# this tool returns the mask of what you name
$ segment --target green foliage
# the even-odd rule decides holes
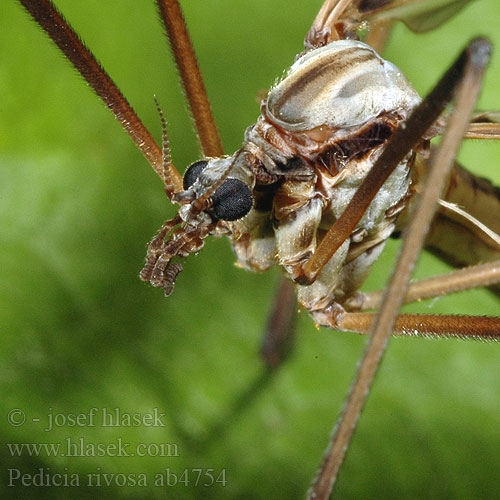
[[[39,470],[80,475],[110,473],[147,474],[148,486],[114,487],[95,486],[65,487],[9,487],[3,482],[2,498],[263,498],[302,498],[318,466],[363,345],[361,337],[318,330],[303,311],[300,315],[296,348],[289,362],[273,375],[267,377],[256,352],[278,274],[254,275],[233,267],[232,251],[225,240],[210,241],[201,253],[188,259],[171,298],[138,280],[148,240],[172,212],[160,183],[118,124],[14,0],[3,3],[0,35],[0,329],[2,416],[0,423],[2,468],[32,475]],[[338,498],[498,498],[500,450],[499,346],[469,342],[398,339],[391,344],[338,483]],[[321,2],[284,0],[243,2],[194,0],[182,2],[226,149],[231,152],[241,144],[244,130],[258,115],[257,92],[270,86],[294,58]],[[198,157],[198,148],[152,2],[60,1],[59,5],[157,137],[161,134],[152,94],[157,94],[167,116],[174,161],[182,169]],[[402,69],[421,92],[427,91],[472,35],[485,34],[498,41],[500,10],[497,0],[477,1],[436,32],[418,36],[398,25],[385,55]],[[5,443],[64,443],[82,438],[89,443],[116,444],[119,439],[133,447],[140,443],[176,443],[179,457],[129,456],[65,456],[13,457]],[[62,425],[46,432],[48,414],[89,414],[90,408],[121,409],[121,413],[165,413],[164,426],[117,427]],[[411,311],[498,314],[498,302],[483,290],[413,306]],[[498,180],[499,144],[473,143],[463,148],[462,158],[476,173]],[[495,54],[479,106],[499,109],[500,58]],[[192,469],[226,470],[227,486],[195,487]],[[179,475],[189,469],[191,485],[154,486],[153,477],[167,468]],[[383,287],[396,247],[393,243],[366,286]],[[421,276],[446,271],[445,266],[425,254],[418,271]],[[9,425],[5,416],[14,407],[25,411],[27,422],[20,427]]]

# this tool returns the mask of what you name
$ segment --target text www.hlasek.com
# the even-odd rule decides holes
[[[79,457],[132,457],[137,456],[141,457],[145,456],[154,457],[180,457],[177,444],[173,443],[140,443],[133,445],[131,443],[125,442],[119,437],[115,442],[101,443],[103,442],[96,443],[90,442],[82,437],[75,439],[68,437],[63,442],[57,443],[6,443],[10,456],[25,456],[36,457],[40,456]]]

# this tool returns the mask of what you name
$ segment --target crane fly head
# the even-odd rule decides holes
[[[205,238],[211,234],[223,234],[227,229],[226,222],[236,221],[246,216],[253,206],[253,198],[252,194],[253,180],[244,166],[243,156],[240,150],[230,157],[212,158],[195,162],[186,171],[183,178],[183,190],[173,196],[173,201],[179,203],[180,207],[177,214],[163,225],[159,232],[149,244],[145,265],[140,274],[141,279],[149,282],[156,287],[164,288],[167,296],[172,293],[176,278],[183,266],[177,261],[172,261],[176,257],[186,257],[191,253],[199,251],[203,246]]]

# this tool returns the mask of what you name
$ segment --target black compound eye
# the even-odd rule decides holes
[[[252,207],[253,201],[251,190],[245,183],[237,179],[231,178],[227,178],[215,192],[213,196],[213,202],[212,209],[215,216],[218,220],[233,221],[246,216]]]
[[[208,164],[208,161],[202,160],[194,163],[190,165],[184,174],[183,179],[183,186],[184,190],[188,190],[195,182],[198,178],[203,170]]]

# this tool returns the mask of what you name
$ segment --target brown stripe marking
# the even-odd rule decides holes
[[[300,93],[309,83],[327,72],[338,73],[344,72],[348,68],[376,58],[373,52],[367,49],[362,49],[356,47],[337,53],[331,54],[323,59],[321,64],[316,64],[304,74],[296,76],[296,80],[288,85],[287,88],[272,106],[273,109],[279,109],[292,97]],[[285,80],[293,76],[293,74],[288,77]],[[355,57],[348,58],[350,55]]]

